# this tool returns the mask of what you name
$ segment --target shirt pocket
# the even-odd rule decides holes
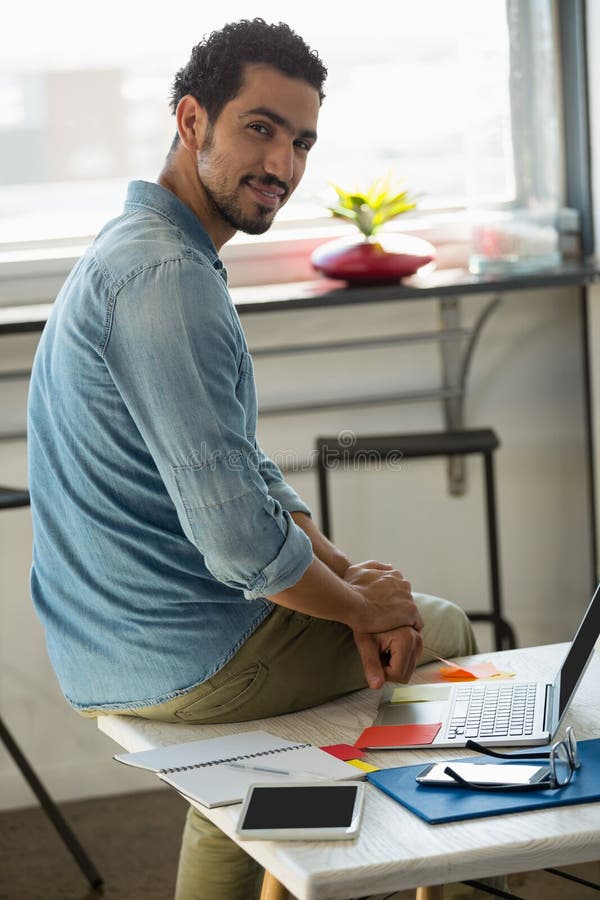
[[[243,352],[238,372],[238,377],[235,390],[236,397],[244,409],[245,417],[246,437],[252,444],[255,438],[257,425],[257,398],[253,363],[251,355],[247,352]]]

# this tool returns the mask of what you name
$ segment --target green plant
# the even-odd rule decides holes
[[[362,192],[348,192],[336,185],[331,184],[338,196],[338,201],[332,206],[327,207],[335,217],[351,220],[367,238],[375,234],[384,223],[416,207],[416,200],[409,197],[406,190],[398,192],[398,186],[389,175],[377,179]]]

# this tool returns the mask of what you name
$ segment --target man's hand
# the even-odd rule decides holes
[[[406,626],[410,626],[417,631],[423,630],[423,622],[418,609],[412,597],[411,586],[399,570],[390,565],[371,560],[363,563],[350,565],[344,574],[344,581],[353,586],[362,599],[363,603],[360,623],[352,628],[355,632],[382,633]]]
[[[375,689],[381,688],[385,680],[395,682],[408,682],[421,656],[423,644],[421,634],[409,625],[389,631],[376,634],[354,632],[354,639],[361,658],[366,679],[370,688]]]
[[[410,584],[399,571],[391,565],[372,560],[354,565],[320,533],[310,518],[300,511],[291,515],[311,540],[315,556],[311,564],[297,584],[268,598],[281,606],[320,618],[341,622],[352,629],[368,683],[371,688],[380,688],[386,678],[391,681],[407,681],[411,675],[421,652],[422,644],[420,633],[423,627],[422,618],[412,597]]]

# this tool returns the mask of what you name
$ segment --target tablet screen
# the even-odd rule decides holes
[[[357,785],[303,785],[299,786],[255,787],[241,826],[244,829],[281,829],[349,827],[352,822],[357,790]]]

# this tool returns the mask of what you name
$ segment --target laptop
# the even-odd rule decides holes
[[[477,681],[458,683],[441,690],[442,699],[423,702],[383,703],[373,725],[429,724],[442,723],[432,743],[418,745],[411,744],[409,748],[422,747],[463,747],[470,738],[488,746],[522,746],[546,744],[553,738],[570,704],[593,653],[594,646],[600,634],[600,588],[599,584],[585,613],[560,669],[552,683],[509,680]],[[405,749],[402,745],[394,745],[393,749]]]

